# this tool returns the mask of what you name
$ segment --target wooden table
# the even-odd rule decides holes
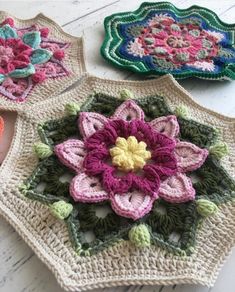
[[[1,1],[0,4],[0,10],[4,10],[9,12],[20,18],[30,18],[41,12],[57,21],[67,32],[77,36],[83,36],[85,40],[85,51],[87,70],[92,74],[102,77],[116,79],[138,79],[139,77],[132,73],[118,70],[113,67],[103,60],[99,53],[99,49],[101,45],[104,34],[103,27],[103,20],[105,16],[118,12],[132,10],[136,9],[142,1],[136,0],[92,0],[42,1]],[[53,275],[41,261],[37,258],[33,252],[24,242],[13,228],[0,216],[0,292],[59,292],[63,291],[57,283]],[[180,82],[194,97],[199,103],[209,108],[224,114],[235,117],[235,82],[212,82],[195,79],[191,79]],[[210,289],[202,286],[177,285],[167,287],[159,286],[150,287],[146,286],[137,287],[137,286],[101,289],[96,291],[108,291],[125,292],[141,291],[170,292],[235,292],[235,279],[234,275],[235,267],[235,252],[233,252],[223,268],[214,287]],[[225,22],[235,23],[235,0],[177,0],[171,2],[181,8],[186,8],[194,4],[204,6],[209,8],[216,12],[221,18]]]

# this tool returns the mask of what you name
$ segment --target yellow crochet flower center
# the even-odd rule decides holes
[[[117,166],[119,170],[127,172],[130,171],[136,171],[142,169],[146,163],[147,160],[151,158],[151,152],[146,150],[147,145],[144,141],[138,142],[138,141],[134,136],[130,136],[126,139],[122,137],[118,137],[116,140],[115,147],[111,148],[110,150],[110,154],[112,158],[112,161],[113,165]]]

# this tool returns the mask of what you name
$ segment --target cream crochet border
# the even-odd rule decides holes
[[[68,76],[59,77],[55,78],[49,78],[41,84],[37,84],[28,95],[24,102],[14,102],[8,99],[0,93],[1,99],[1,104],[9,107],[13,109],[18,109],[30,106],[35,103],[44,100],[46,96],[48,98],[57,95],[67,88],[75,82],[81,77],[82,73],[86,72],[84,57],[83,47],[84,47],[82,38],[73,36],[67,33],[55,22],[41,13],[33,18],[24,20],[15,17],[6,12],[2,11],[0,13],[0,23],[7,17],[11,17],[14,19],[16,27],[21,28],[29,26],[36,23],[42,27],[48,27],[50,31],[49,37],[56,40],[70,43],[70,46],[66,50],[65,59],[64,57],[63,63],[70,72]]]
[[[126,88],[132,91],[136,98],[155,94],[163,95],[172,109],[179,105],[184,105],[188,107],[190,115],[194,119],[216,127],[221,130],[221,139],[229,144],[230,152],[229,157],[223,159],[223,164],[231,176],[235,177],[235,149],[234,145],[235,139],[235,119],[224,116],[207,109],[197,104],[187,92],[169,75],[151,81],[117,81],[98,78],[85,73],[80,80],[76,88],[66,93],[37,103],[31,106],[30,110],[24,108],[19,111],[15,129],[15,133],[11,147],[7,156],[0,169],[0,212],[55,275],[60,285],[67,291],[83,291],[94,288],[124,285],[157,285],[155,284],[166,285],[184,283],[192,283],[213,286],[219,271],[235,242],[235,209],[234,202],[224,204],[217,215],[205,220],[197,236],[197,243],[195,251],[191,257],[182,258],[169,253],[155,246],[143,249],[136,248],[128,242],[124,241],[91,257],[80,257],[76,255],[69,241],[67,229],[64,223],[56,219],[49,213],[48,208],[38,202],[26,199],[18,192],[18,185],[28,177],[37,164],[37,159],[32,151],[32,144],[38,141],[37,124],[50,119],[58,118],[63,116],[63,106],[70,101],[81,102],[85,100],[87,96],[95,91],[106,93],[118,97],[121,89]],[[9,110],[9,105],[1,105],[0,110]]]

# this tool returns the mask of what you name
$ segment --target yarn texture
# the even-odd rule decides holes
[[[105,18],[104,24],[105,30],[105,38],[101,50],[103,57],[118,67],[134,71],[135,72],[147,75],[161,75],[169,72],[178,78],[184,78],[192,76],[208,79],[235,79],[234,67],[235,59],[234,36],[235,24],[227,24],[221,21],[215,13],[205,8],[195,5],[187,9],[179,9],[169,2],[163,2],[151,3],[145,2],[135,11],[131,12],[117,13]]]
[[[171,76],[167,75],[155,80],[143,81],[116,81],[101,79],[85,74],[75,89],[56,97],[50,98],[20,109],[15,128],[15,135],[7,157],[0,168],[0,212],[12,224],[45,264],[52,270],[62,287],[69,291],[82,291],[90,289],[111,286],[135,284],[159,284],[198,283],[211,286],[215,282],[219,269],[234,244],[235,221],[234,198],[235,194],[233,145],[234,141],[234,119],[217,114],[196,104]],[[142,156],[143,142],[148,146],[144,150],[151,152],[151,159],[145,159],[144,167],[131,171],[123,171],[113,164],[109,150],[116,146],[117,137],[122,137],[127,141],[131,136],[136,138],[130,148],[142,145],[135,160]],[[220,141],[227,143],[230,153],[221,159],[210,153],[210,148]],[[38,142],[49,146],[53,153],[47,153],[46,157],[38,157],[33,148]],[[188,118],[177,117],[173,114],[179,104],[188,108]],[[132,92],[134,98],[125,100],[120,98],[120,92],[125,88]],[[65,107],[70,103],[78,104],[76,112],[69,114]],[[119,178],[122,183],[110,184],[105,174],[105,170],[112,179]],[[177,184],[168,180],[176,175],[181,178]],[[10,110],[8,106],[2,106],[3,110]],[[115,197],[117,187],[122,188]],[[133,211],[132,205],[137,206]],[[200,212],[199,205],[204,213]]]
[[[74,83],[85,70],[82,48],[82,39],[73,37],[64,32],[58,25],[48,18],[41,14],[32,19],[26,20],[21,20],[9,15],[4,12],[0,12],[0,92],[1,104],[17,103],[19,108],[23,102],[34,103],[54,95],[58,94],[67,87]]]

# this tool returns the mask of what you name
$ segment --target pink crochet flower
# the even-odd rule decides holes
[[[0,73],[2,74],[6,74],[16,69],[23,68],[27,67],[30,62],[30,56],[32,52],[32,48],[29,46],[23,43],[21,39],[12,38],[8,39],[4,39],[0,38]]]
[[[128,48],[129,52],[136,56],[154,56],[160,60],[165,60],[175,65],[175,68],[179,68],[184,64],[196,66],[202,62],[207,62],[204,64],[212,64],[213,66],[212,58],[216,56],[219,48],[218,43],[222,37],[218,34],[214,34],[201,28],[199,25],[190,23],[182,23],[178,22],[171,17],[163,14],[164,15],[157,15],[150,20],[148,25],[142,30],[140,35],[130,42]]]
[[[176,203],[186,202],[195,198],[195,192],[190,178],[186,176],[186,172],[195,170],[203,164],[208,154],[207,149],[201,149],[195,145],[188,142],[180,141],[177,137],[179,130],[179,126],[176,117],[172,115],[161,117],[148,122],[144,121],[144,113],[140,107],[132,100],[128,100],[119,106],[112,117],[108,118],[100,114],[92,112],[82,112],[79,117],[79,127],[84,140],[70,139],[60,144],[55,146],[55,153],[63,164],[74,170],[77,174],[70,183],[70,193],[75,201],[84,202],[99,202],[105,200],[110,200],[113,210],[121,216],[131,218],[136,220],[142,217],[150,211],[155,200],[161,198],[169,202]],[[120,171],[111,158],[111,150],[120,138],[128,139],[130,137],[140,143],[141,150],[137,150],[133,157],[139,162],[139,155],[143,154],[144,144],[147,148],[147,153],[151,153],[151,159],[147,159],[143,165],[139,170]]]

